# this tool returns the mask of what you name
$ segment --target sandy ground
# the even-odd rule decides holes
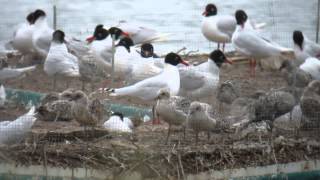
[[[256,134],[246,139],[238,139],[231,133],[213,134],[208,141],[206,134],[202,134],[199,143],[195,144],[194,134],[188,130],[185,140],[180,129],[176,127],[168,145],[164,144],[168,126],[164,123],[155,126],[147,122],[136,128],[132,135],[112,134],[98,127],[86,133],[80,128],[76,121],[66,122],[49,122],[37,121],[33,127],[32,131],[25,143],[7,146],[0,146],[0,159],[9,162],[13,161],[22,164],[46,164],[65,167],[80,167],[109,168],[114,169],[118,172],[130,171],[145,168],[142,172],[152,172],[154,176],[175,177],[184,169],[184,173],[197,173],[213,169],[232,168],[290,162],[309,159],[315,159],[320,157],[320,148],[318,132],[301,132],[299,138],[292,132],[277,132],[270,140],[270,135],[263,135],[261,142]],[[224,66],[221,70],[221,81],[231,80],[238,85],[242,96],[248,95],[257,90],[268,90],[286,85],[279,71],[267,71],[257,70],[256,78],[249,78],[249,64],[236,63],[230,66]],[[5,82],[6,87],[23,89],[46,93],[52,91],[52,79],[44,73],[40,65],[36,70],[22,78]],[[13,105],[0,110],[0,121],[13,119],[27,111],[23,107]],[[125,97],[110,100],[120,103],[150,107],[150,103],[146,103],[139,100]],[[81,89],[81,82],[76,79],[71,81],[69,87]],[[206,56],[188,57],[188,61],[206,61]],[[65,89],[64,83],[59,83],[58,92]],[[207,100],[210,104],[217,105],[216,101],[212,98]],[[95,84],[94,89],[100,88],[101,84]],[[116,82],[116,86],[122,86],[122,82]],[[280,134],[284,139],[277,140]],[[90,92],[91,88],[87,87],[86,92]],[[15,60],[10,61],[10,63],[15,64]]]

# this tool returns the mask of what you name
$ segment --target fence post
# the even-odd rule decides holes
[[[318,44],[319,40],[319,30],[320,26],[319,28],[320,25],[320,21],[319,23],[320,19],[320,0],[318,0],[317,5],[318,5],[317,8],[318,6],[317,11],[317,19],[316,34],[316,41]]]
[[[57,28],[57,12],[56,5],[54,2],[53,9],[53,29],[56,30]]]

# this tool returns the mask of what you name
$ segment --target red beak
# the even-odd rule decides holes
[[[122,32],[122,35],[128,37],[130,37],[129,33],[126,32]]]
[[[206,16],[207,15],[207,11],[205,11],[201,14],[204,16]]]
[[[89,37],[85,40],[89,43],[92,43],[96,38],[93,36]]]
[[[189,66],[189,63],[183,60],[181,60],[180,63],[186,65],[184,66]]]
[[[230,60],[228,60],[227,58],[225,59],[226,63],[232,64],[234,63]]]

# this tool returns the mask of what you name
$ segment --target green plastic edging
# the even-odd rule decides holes
[[[16,89],[6,88],[7,99],[8,99],[14,102],[24,105],[24,106],[29,105],[34,105],[36,106],[40,104],[41,100],[41,98],[46,95],[43,93],[39,93],[31,91],[23,90]],[[152,117],[152,110],[148,108],[143,108],[132,106],[114,103],[109,103],[111,102],[104,101],[105,108],[112,111],[116,112],[120,112],[129,117],[134,116],[144,117],[146,115],[150,117]]]

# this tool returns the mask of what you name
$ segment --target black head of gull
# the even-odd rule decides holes
[[[213,16],[217,14],[217,7],[213,4],[209,3],[211,4],[207,4],[205,10],[202,14],[202,15],[206,17]]]
[[[95,40],[102,40],[106,39],[109,35],[109,34],[108,30],[104,29],[103,25],[100,24],[96,26],[95,29],[93,36],[90,37],[85,40],[89,43],[90,43],[94,41]]]
[[[297,30],[293,32],[293,40],[295,44],[299,46],[302,51],[303,49],[303,47],[302,46],[304,41],[304,37],[302,32]]]
[[[188,66],[189,64],[183,60],[182,59],[178,54],[171,52],[172,53],[168,53],[165,58],[165,63],[171,64],[171,65],[175,66],[179,64],[180,63],[185,65]]]
[[[61,44],[65,42],[64,41],[65,36],[64,32],[60,30],[56,30],[53,34],[52,40],[53,42]]]
[[[121,112],[114,112],[110,115],[113,116],[117,116],[123,121],[124,116],[123,115]]]
[[[236,18],[237,25],[241,25],[243,27],[248,18],[248,17],[245,11],[243,10],[237,10],[235,14],[235,18]]]
[[[35,20],[34,22],[34,13],[32,12],[27,15],[26,19],[30,25],[34,24]]]
[[[130,47],[134,45],[132,39],[128,37],[124,37],[126,38],[121,39],[117,45],[115,46],[122,46],[126,48],[129,53],[130,53]]]
[[[33,20],[34,24],[38,19],[46,17],[46,13],[42,10],[40,9],[38,9],[34,11],[33,15],[34,17],[33,16],[34,20],[33,18],[34,22]]]
[[[141,49],[141,56],[145,58],[152,57],[153,57],[154,53],[154,49],[152,44],[148,43],[144,43],[146,44],[142,44]]]
[[[210,53],[209,58],[215,62],[218,67],[222,67],[220,66],[224,63],[227,63],[232,64],[232,61],[229,61],[221,50],[214,50],[214,51]]]
[[[112,38],[114,38],[114,40],[116,40],[120,39],[124,37],[129,37],[129,34],[125,32],[124,32],[119,28],[115,27],[111,27],[109,30],[109,32]]]

